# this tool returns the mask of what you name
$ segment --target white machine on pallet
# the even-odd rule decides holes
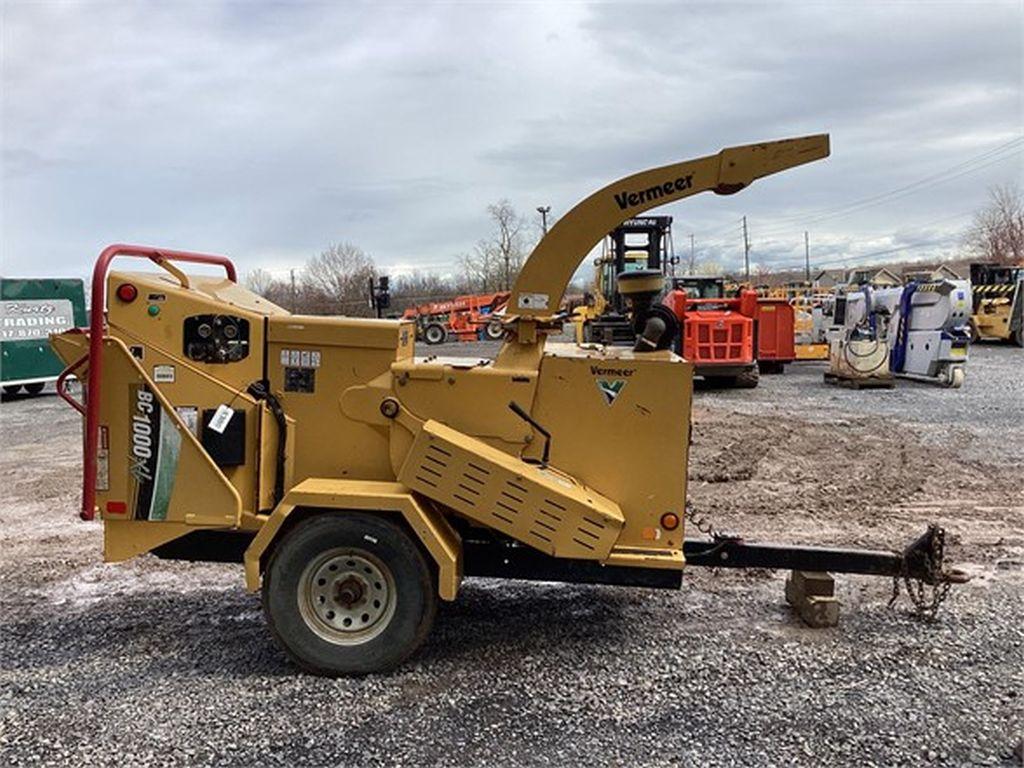
[[[865,286],[842,297],[843,310],[836,313],[837,326],[830,332],[831,349],[849,352],[855,342],[860,342],[860,354],[867,355],[871,342],[878,351],[864,359],[844,353],[838,363],[833,360],[833,374],[846,377],[881,373],[884,357],[888,358],[888,371],[897,376],[938,383],[956,388],[963,384],[970,336],[970,317],[972,302],[970,282],[963,280],[944,279],[925,283],[911,282],[905,286],[875,289]]]

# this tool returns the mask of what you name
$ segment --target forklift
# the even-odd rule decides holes
[[[478,576],[678,589],[684,566],[762,567],[872,574],[928,586],[941,596],[960,575],[944,568],[944,532],[933,526],[899,552],[755,544],[734,536],[686,539],[686,491],[693,366],[672,352],[664,307],[638,315],[651,349],[546,343],[563,329],[560,301],[579,263],[607,232],[650,208],[704,191],[734,194],[758,179],[829,155],[827,134],[741,146],[626,177],[588,196],[553,226],[524,263],[508,302],[503,346],[494,361],[416,358],[413,321],[295,315],[238,285],[234,263],[226,256],[115,244],[102,251],[93,269],[90,326],[51,336],[51,345],[67,365],[57,380],[58,393],[85,418],[81,518],[103,517],[104,558],[114,563],[150,552],[161,558],[242,563],[247,589],[260,593],[271,634],[294,664],[317,675],[355,675],[391,671],[416,651],[430,631],[439,600],[456,600],[464,578]],[[112,261],[128,257],[157,265],[161,272],[111,271]],[[87,380],[83,402],[67,393],[66,380],[75,373]],[[182,263],[219,266],[224,276],[185,273]],[[617,450],[608,450],[608,435],[616,435]]]
[[[602,242],[602,254],[594,263],[594,291],[585,295],[584,305],[575,309],[573,316],[577,343],[597,343],[631,345],[635,339],[631,320],[627,312],[625,298],[618,289],[618,275],[638,270],[651,270],[664,274],[678,263],[672,240],[672,216],[644,216],[627,220],[610,232]]]
[[[970,322],[972,341],[1009,341],[1019,347],[1024,347],[1024,265],[1011,266],[982,263],[970,264],[970,278],[973,302]]]

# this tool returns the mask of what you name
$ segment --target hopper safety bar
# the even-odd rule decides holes
[[[68,366],[58,377],[57,393],[67,402],[85,416],[85,441],[83,464],[83,491],[80,515],[83,520],[92,520],[95,512],[95,490],[99,433],[98,428],[102,363],[102,344],[105,328],[106,296],[106,280],[110,265],[114,258],[123,256],[147,259],[176,275],[181,274],[167,265],[171,261],[205,264],[223,267],[229,280],[237,283],[237,273],[233,262],[226,256],[124,244],[113,244],[104,249],[99,256],[93,270],[90,303],[89,350],[87,355]],[[90,362],[84,394],[85,406],[77,402],[66,392],[66,378],[88,360]]]

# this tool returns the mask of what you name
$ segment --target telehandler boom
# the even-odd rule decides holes
[[[248,589],[260,591],[272,633],[289,656],[304,669],[331,676],[393,669],[418,647],[431,627],[438,599],[455,600],[463,576],[482,575],[670,587],[679,585],[686,558],[705,565],[771,564],[908,576],[934,583],[942,581],[941,531],[932,531],[903,554],[749,546],[732,537],[684,543],[692,365],[670,352],[544,344],[547,333],[562,326],[556,310],[574,268],[607,231],[644,210],[706,190],[729,194],[764,176],[827,156],[829,139],[824,135],[738,147],[628,177],[590,196],[557,223],[530,256],[514,288],[505,321],[506,340],[495,361],[415,359],[412,322],[293,315],[237,285],[233,264],[224,257],[121,245],[107,247],[94,267],[91,327],[52,336],[52,345],[67,364],[57,390],[86,416],[82,517],[103,517],[106,560],[115,562],[148,552],[168,558],[243,562]],[[122,256],[149,259],[166,273],[108,272],[112,259]],[[187,275],[176,266],[180,261],[220,265],[227,276]],[[87,371],[84,405],[72,399],[64,386],[68,375]],[[617,451],[607,451],[607,436],[618,439]]]

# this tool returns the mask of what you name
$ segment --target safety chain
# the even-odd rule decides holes
[[[893,590],[888,606],[894,605],[900,595],[900,581],[902,578],[907,595],[914,607],[915,614],[926,621],[934,621],[939,608],[947,597],[952,585],[951,579],[943,572],[936,573],[936,564],[942,564],[944,553],[942,536],[933,536],[931,542],[931,551],[926,562],[927,579],[912,579],[907,572],[893,578]]]
[[[714,527],[709,519],[697,513],[692,503],[688,499],[685,504],[685,511],[686,519],[696,527],[700,531],[713,539],[717,540],[723,538],[719,532]]]

